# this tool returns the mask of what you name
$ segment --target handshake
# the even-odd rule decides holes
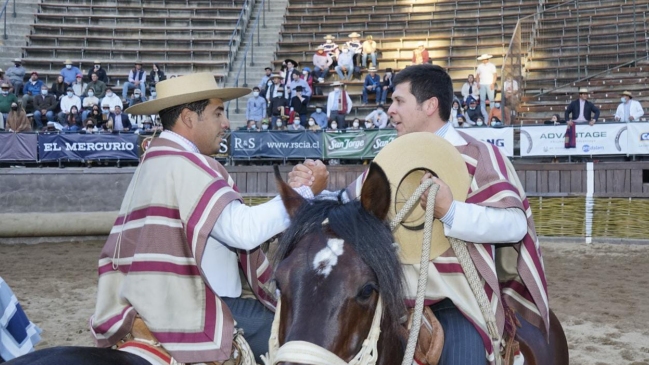
[[[302,186],[306,186],[310,188],[314,195],[318,195],[327,187],[329,174],[324,163],[320,160],[315,160],[307,159],[304,163],[296,165],[289,174],[288,184],[293,188],[298,188]]]

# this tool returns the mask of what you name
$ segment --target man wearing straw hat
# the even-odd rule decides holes
[[[448,166],[443,154],[436,154],[449,146],[454,154],[456,149],[461,155],[460,166],[465,163],[468,191],[458,191],[456,183],[449,185],[429,173],[423,174],[423,179],[431,179],[440,186],[435,202],[434,215],[442,224],[435,232],[464,241],[482,282],[501,338],[504,332],[506,309],[511,307],[525,320],[543,331],[549,329],[549,312],[546,283],[540,250],[528,201],[513,166],[498,147],[478,140],[456,130],[448,123],[453,99],[453,85],[450,77],[440,66],[418,65],[408,67],[395,76],[393,102],[388,111],[399,137],[393,143],[398,143],[402,136],[417,132],[427,132],[443,138],[447,142],[429,146],[418,144],[406,146],[388,163],[380,163],[394,189],[400,190],[402,180],[394,180],[391,171],[406,166],[414,171],[424,169],[441,172],[437,167],[451,173],[449,180],[457,180],[457,166]],[[439,365],[493,364],[500,351],[490,340],[487,322],[470,288],[464,271],[453,249],[449,247],[430,262],[425,300],[443,327],[445,339]],[[315,162],[308,161],[301,165],[297,165],[289,175],[290,186],[310,185],[308,168]],[[406,295],[407,303],[412,306],[414,302],[413,294],[419,274],[419,265],[403,263],[407,283],[415,283]],[[397,238],[402,247],[422,242],[422,228],[411,227],[405,230],[404,240]],[[348,187],[343,197],[353,199],[359,196],[365,173]],[[425,133],[418,133],[410,137],[425,139]],[[409,158],[414,156],[418,161],[411,168]],[[419,257],[411,262],[419,263],[422,253],[418,250]],[[421,199],[424,206],[427,198],[427,194]],[[498,247],[504,243],[513,247]],[[434,239],[432,249],[437,247]],[[417,239],[407,239],[416,235]]]
[[[266,352],[275,302],[273,289],[268,286],[272,271],[259,245],[288,227],[289,218],[279,197],[256,207],[245,206],[233,180],[222,166],[210,156],[218,152],[224,130],[230,128],[223,102],[247,95],[251,90],[243,88],[219,88],[211,73],[198,73],[162,81],[157,84],[157,99],[132,106],[125,112],[138,115],[159,114],[164,131],[150,144],[127,190],[117,219],[100,256],[97,307],[89,323],[97,345],[103,347],[118,345],[121,350],[149,359],[187,363],[206,363],[229,360],[233,351],[233,341],[240,345],[238,336],[233,337],[235,325],[244,331],[258,362],[260,355]],[[327,183],[326,170],[322,164],[315,176],[313,193],[319,193]],[[298,190],[302,196],[311,196],[311,190],[302,188]],[[245,298],[241,295],[246,287],[254,294]],[[149,346],[143,340],[161,343],[161,347]]]
[[[639,121],[642,116],[644,115],[644,111],[639,101],[633,100],[633,95],[628,91],[624,91],[621,95],[621,103],[618,107],[616,111],[615,118],[616,121],[628,122],[632,122]]]
[[[73,65],[72,60],[68,59],[64,61],[64,68],[60,70],[60,75],[62,75],[64,79],[64,82],[68,84],[68,85],[72,85],[76,80],[77,75],[82,73],[80,69],[78,67],[74,66]]]
[[[494,103],[495,91],[495,86],[498,76],[496,66],[489,60],[494,57],[489,54],[484,54],[476,59],[482,63],[477,66],[475,78],[480,87],[480,105],[481,111],[484,116],[488,115],[486,108],[486,101],[488,96],[490,103]]]

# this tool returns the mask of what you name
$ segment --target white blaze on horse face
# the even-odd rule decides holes
[[[338,263],[338,257],[343,254],[344,240],[336,238],[330,238],[327,243],[326,247],[325,247],[316,254],[313,263],[313,268],[317,273],[322,275],[326,278],[331,272],[333,268]]]

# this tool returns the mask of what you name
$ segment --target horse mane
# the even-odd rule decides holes
[[[359,200],[355,200],[345,203],[335,200],[317,198],[302,205],[293,218],[290,226],[280,238],[278,250],[275,257],[276,265],[290,254],[302,238],[310,234],[334,234],[352,246],[364,262],[376,275],[379,289],[383,302],[384,314],[395,329],[406,312],[404,301],[403,273],[396,249],[393,245],[394,239],[387,223],[383,222],[363,208]],[[324,220],[328,218],[328,225],[323,225]]]

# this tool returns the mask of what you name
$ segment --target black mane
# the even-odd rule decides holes
[[[392,324],[396,326],[406,313],[403,294],[402,269],[395,247],[393,246],[394,238],[387,224],[365,210],[359,201],[355,200],[344,204],[334,200],[316,199],[301,206],[290,225],[279,241],[279,246],[275,259],[277,264],[291,253],[299,241],[308,234],[316,233],[323,234],[323,220],[328,219],[329,223],[327,228],[353,247],[363,261],[376,275],[385,313]]]

